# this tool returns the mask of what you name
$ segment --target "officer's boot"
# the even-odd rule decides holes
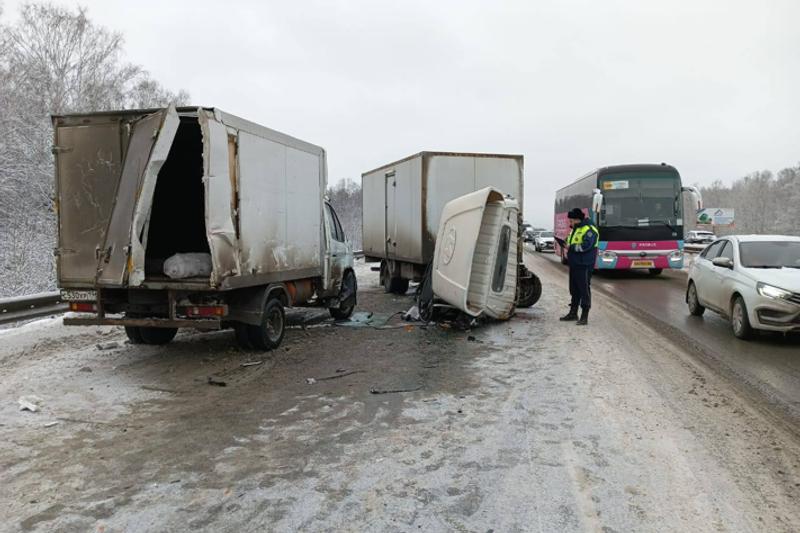
[[[578,319],[577,311],[577,307],[573,306],[571,306],[568,314],[560,318],[561,321],[574,321]]]
[[[582,308],[581,313],[580,320],[579,318],[575,325],[587,325],[588,323],[588,319],[589,309],[587,308]]]

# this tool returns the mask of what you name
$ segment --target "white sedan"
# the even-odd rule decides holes
[[[729,236],[717,240],[706,248],[695,260],[689,272],[686,299],[691,315],[700,316],[708,308],[730,319],[734,335],[741,339],[749,338],[755,330],[761,330],[782,332],[800,331],[800,237],[759,235],[755,236]]]

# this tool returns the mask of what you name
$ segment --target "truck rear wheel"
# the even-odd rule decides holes
[[[407,292],[409,285],[409,280],[399,277],[392,277],[389,270],[388,264],[384,261],[381,266],[380,280],[384,288],[384,293],[404,294]]]
[[[533,306],[540,299],[542,291],[542,285],[540,279],[535,274],[531,273],[529,277],[520,278],[518,288],[519,292],[516,307],[525,308]]]
[[[279,298],[273,297],[267,301],[264,311],[262,315],[261,324],[257,326],[248,326],[250,340],[254,349],[261,350],[272,350],[278,347],[282,342],[285,332],[285,314],[283,305]]]
[[[173,340],[177,333],[177,328],[138,327],[143,344],[152,345],[163,345],[168,343]]]
[[[144,342],[141,335],[140,328],[135,326],[125,326],[125,331],[131,345],[132,344],[143,344]]]

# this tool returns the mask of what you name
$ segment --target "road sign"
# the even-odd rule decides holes
[[[734,208],[705,208],[697,211],[697,222],[700,224],[708,224],[716,226],[734,226]]]

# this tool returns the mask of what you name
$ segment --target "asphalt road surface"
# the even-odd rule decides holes
[[[687,273],[683,271],[664,271],[659,277],[637,272],[598,273],[593,276],[592,288],[618,300],[674,338],[692,348],[697,357],[743,387],[743,392],[754,394],[762,406],[770,410],[791,428],[800,432],[800,335],[786,336],[775,334],[760,334],[752,341],[741,341],[733,336],[729,321],[708,310],[701,318],[689,315],[685,299]],[[567,268],[561,265],[555,254],[539,254],[531,251],[530,256],[539,264],[547,262],[549,266],[567,272]]]
[[[182,332],[167,346],[129,345],[118,327],[69,328],[54,319],[0,332],[0,532],[98,532],[204,531],[237,533],[254,531],[456,532],[799,531],[800,522],[800,439],[716,370],[703,362],[676,336],[599,291],[588,328],[558,321],[568,295],[564,270],[541,256],[528,256],[545,284],[541,301],[505,322],[487,322],[466,332],[445,324],[403,323],[396,315],[412,306],[412,296],[384,295],[374,272],[360,268],[358,312],[373,311],[373,322],[332,323],[320,312],[298,315],[281,348],[265,354],[236,349],[233,332]],[[21,411],[17,400],[34,396],[38,411]],[[639,287],[662,283],[644,278]]]

